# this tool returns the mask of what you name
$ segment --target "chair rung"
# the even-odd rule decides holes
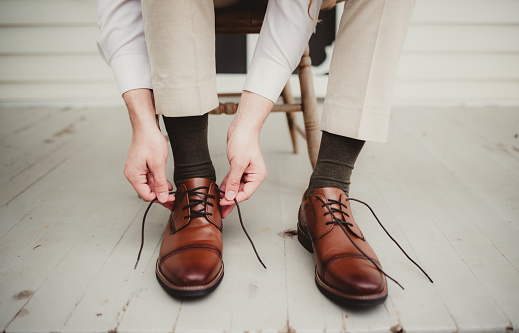
[[[273,107],[272,112],[295,112],[302,111],[303,109],[301,104],[275,104]]]
[[[237,111],[238,103],[229,102],[227,103],[220,103],[219,106],[211,111],[210,114],[235,114]],[[295,112],[302,111],[302,104],[275,104],[272,109],[272,112]]]
[[[243,94],[241,93],[218,93],[218,97],[221,98],[238,97],[239,97]]]
[[[216,27],[214,32],[218,35],[240,35],[255,34],[259,34],[261,27],[240,27],[236,28],[232,27]]]

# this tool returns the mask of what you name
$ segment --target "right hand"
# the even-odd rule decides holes
[[[123,173],[138,194],[142,199],[149,202],[157,196],[158,202],[171,211],[173,207],[174,195],[169,193],[173,188],[172,184],[166,179],[165,171],[168,154],[168,143],[158,126],[151,125],[151,126],[134,131],[131,144]]]

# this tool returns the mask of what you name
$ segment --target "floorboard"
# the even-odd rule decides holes
[[[351,204],[356,220],[378,255],[386,272],[404,286],[405,291],[389,280],[389,298],[383,305],[369,309],[357,309],[339,306],[322,295],[315,286],[313,256],[300,245],[294,233],[297,222],[297,211],[311,172],[304,142],[300,142],[301,153],[293,155],[284,114],[272,114],[264,126],[260,142],[268,172],[267,178],[252,199],[241,205],[245,225],[268,269],[261,267],[241,227],[235,210],[224,222],[224,245],[225,279],[212,294],[197,300],[173,299],[162,290],[155,278],[155,263],[168,211],[156,204],[150,211],[146,226],[143,253],[137,269],[133,268],[139,247],[142,215],[147,204],[141,201],[124,178],[122,172],[131,134],[124,109],[91,109],[0,107],[0,329],[9,332],[322,332],[507,332],[519,329],[519,195],[519,108],[400,108],[393,111],[389,141],[385,144],[367,144],[359,158],[352,179],[351,196],[369,203],[387,229],[410,256],[432,276],[433,284],[407,259],[385,234],[367,208],[358,203]],[[229,116],[210,116],[209,144],[218,179],[222,180],[228,169],[225,146],[226,130],[231,120]],[[167,165],[168,174],[172,174],[171,160]]]

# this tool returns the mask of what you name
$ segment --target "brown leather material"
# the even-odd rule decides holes
[[[217,285],[223,276],[223,268],[222,253],[223,249],[221,213],[217,186],[212,180],[201,178],[191,178],[181,183],[175,196],[175,204],[164,233],[157,263],[157,276],[163,286],[169,288],[168,292],[175,294],[176,291],[183,296],[190,296],[190,291],[196,291],[195,296],[202,295],[201,291],[207,290],[211,291],[213,286]],[[204,187],[191,193],[187,192],[200,187]],[[208,202],[197,203],[197,200],[203,200]],[[207,215],[196,212],[208,213]]]
[[[336,188],[319,188],[307,200],[303,200],[299,213],[298,235],[301,242],[309,251],[314,253],[316,265],[316,281],[320,289],[325,291],[339,299],[352,303],[366,301],[376,304],[387,297],[387,284],[385,276],[353,245],[352,241],[381,267],[375,253],[362,234],[353,217],[347,197],[344,192]],[[350,236],[351,242],[339,224],[335,222],[328,208],[316,196],[320,197],[326,204],[331,200],[337,200],[347,207],[334,203],[329,208],[341,210],[332,212],[337,218],[351,225],[342,224]],[[305,246],[304,240],[308,242]]]

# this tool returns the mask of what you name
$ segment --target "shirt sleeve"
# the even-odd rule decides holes
[[[299,63],[302,55],[315,28],[316,22],[312,18],[317,19],[323,0],[314,0],[310,9],[308,11],[309,0],[270,0],[253,57],[249,67],[243,90],[254,92],[275,102],[292,73]]]
[[[151,78],[151,73],[145,39],[140,0],[98,0],[97,4],[99,33],[97,43],[99,51],[103,58],[111,68],[113,72],[121,93],[134,89],[141,88],[152,89]]]

